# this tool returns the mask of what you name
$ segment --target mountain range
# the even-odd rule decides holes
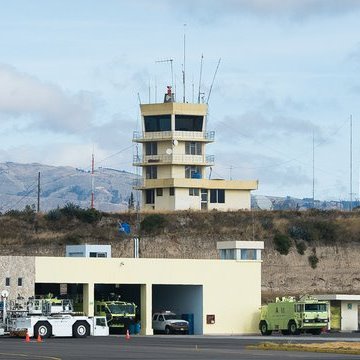
[[[89,171],[68,166],[56,166],[44,165],[36,163],[28,164],[22,164],[10,162],[0,163],[0,212],[3,213],[13,209],[22,210],[26,205],[37,206],[38,192],[38,175],[40,172],[40,211],[46,211],[58,207],[62,207],[67,203],[72,203],[84,208],[90,207],[91,201],[91,190],[92,176]],[[104,211],[121,211],[127,209],[128,202],[136,175],[129,172],[107,168],[97,168],[94,172],[94,204],[96,209]]]
[[[22,210],[27,205],[37,207],[38,185],[38,176],[40,172],[40,210],[45,212],[58,207],[62,207],[68,203],[72,203],[84,208],[89,208],[91,203],[91,192],[92,174],[87,170],[66,166],[52,166],[35,163],[25,164],[8,162],[0,164],[0,213],[4,213],[10,210]],[[132,192],[136,203],[136,194],[133,190],[133,185],[137,177],[134,173],[108,168],[100,167],[94,170],[94,205],[96,209],[108,212],[125,211],[128,207],[128,202]],[[303,210],[314,208],[325,210],[348,210],[360,206],[359,200],[354,201],[350,206],[349,201],[314,201],[310,198],[298,199],[290,196],[280,197],[252,194],[252,208],[259,210]]]

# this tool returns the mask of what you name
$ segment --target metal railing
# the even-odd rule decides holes
[[[199,131],[173,131],[151,132],[147,132],[133,131],[133,141],[140,140],[144,141],[147,140],[149,141],[154,140],[164,140],[168,139],[171,140],[175,139],[184,140],[202,140],[215,141],[215,131],[203,131],[205,132]]]
[[[214,155],[197,155],[175,154],[166,154],[162,155],[148,155],[144,157],[141,155],[134,155],[133,160],[133,165],[147,165],[168,164],[187,164],[191,165],[194,164],[198,164],[213,165],[215,160]]]

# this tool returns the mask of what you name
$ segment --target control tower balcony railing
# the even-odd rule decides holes
[[[174,154],[166,154],[162,155],[149,155],[144,157],[136,154],[133,158],[133,165],[136,166],[164,165],[174,164],[175,165],[196,165],[213,166],[215,159],[214,155],[196,155]]]
[[[137,142],[139,143],[153,141],[167,141],[171,140],[190,141],[198,141],[205,142],[209,143],[215,141],[215,131],[172,131],[150,132],[145,132],[133,131],[133,142]]]
[[[168,178],[146,179],[140,177],[133,180],[133,185],[134,189],[140,190],[150,188],[164,188],[169,187],[192,188],[217,189],[242,190],[256,190],[258,187],[258,180],[236,180],[208,179],[204,178],[200,179],[190,178]]]

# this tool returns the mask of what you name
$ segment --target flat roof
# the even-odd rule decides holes
[[[262,241],[219,241],[221,242],[217,242],[217,248],[218,250],[229,249],[264,249],[264,242]]]
[[[320,300],[331,300],[356,301],[360,301],[360,295],[346,294],[322,294],[320,295],[314,295],[314,297]]]

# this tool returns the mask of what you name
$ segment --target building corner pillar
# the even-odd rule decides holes
[[[152,324],[152,284],[142,284],[141,287],[141,335],[153,335]]]
[[[83,284],[83,312],[88,316],[94,316],[94,283],[86,283],[88,284]]]

